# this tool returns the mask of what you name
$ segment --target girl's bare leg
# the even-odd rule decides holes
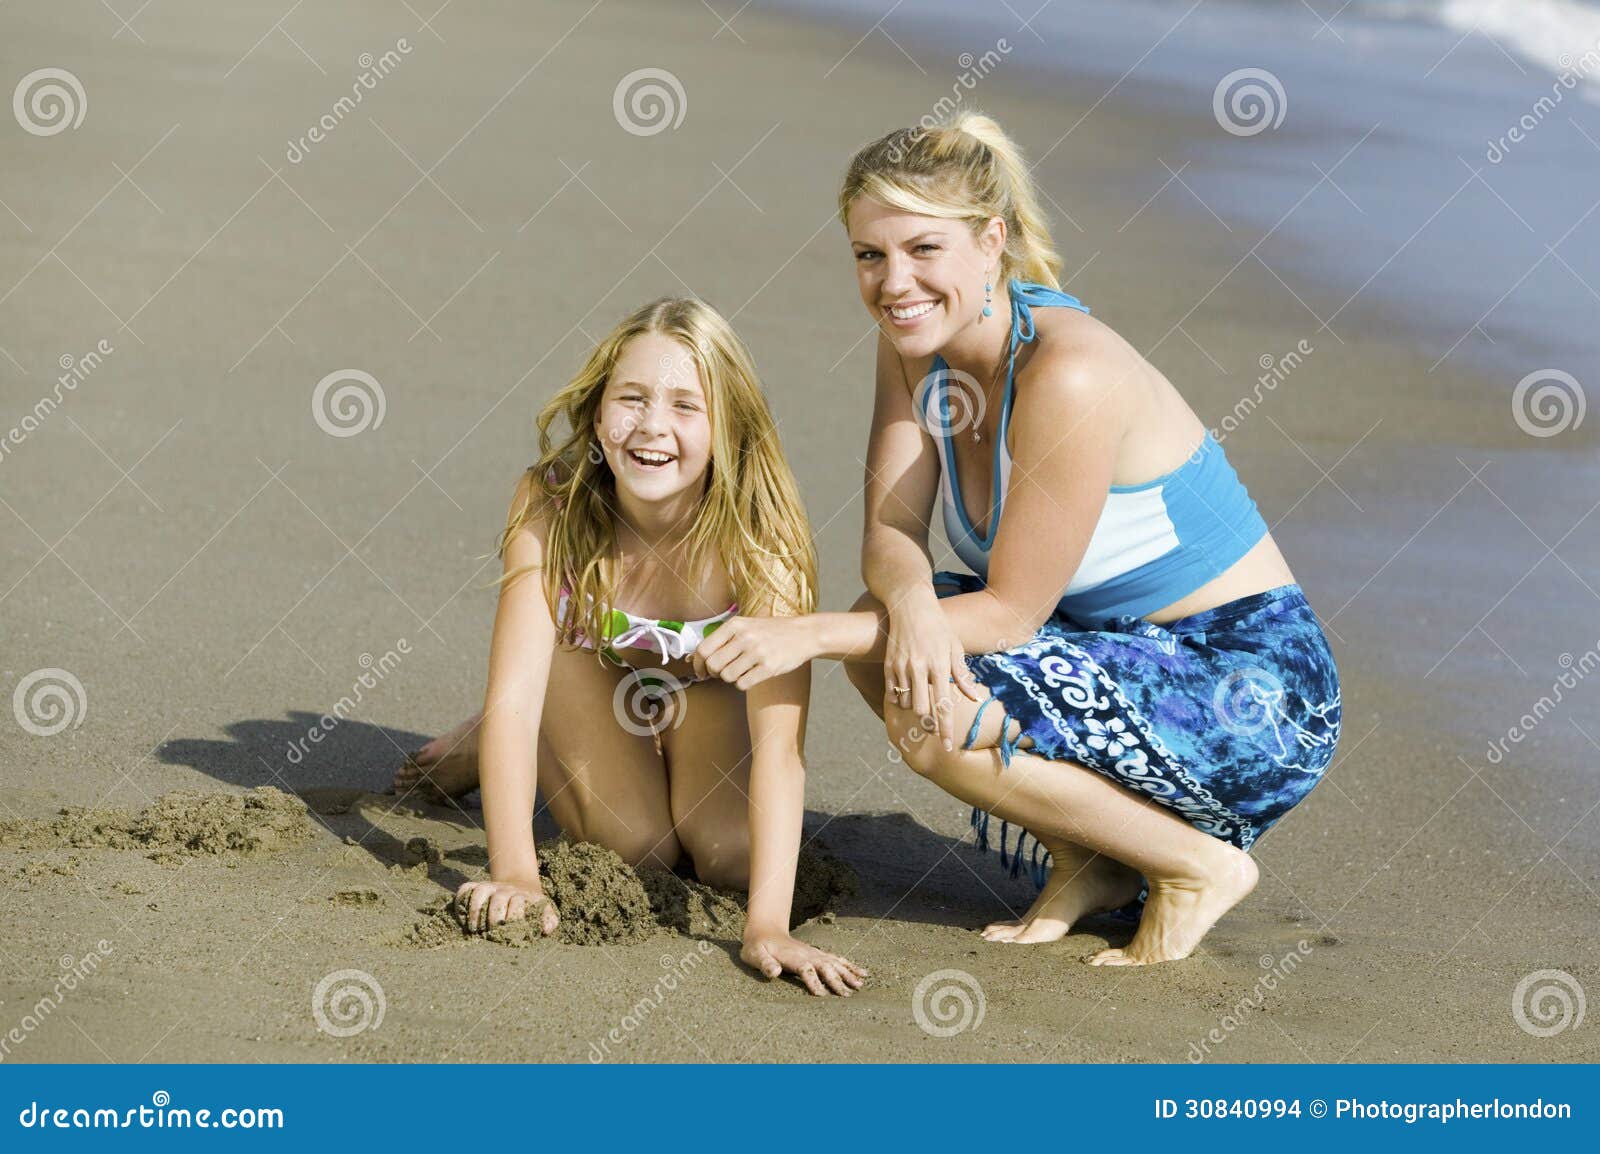
[[[648,863],[671,868],[682,852],[674,832],[665,760],[650,736],[628,732],[613,715],[614,695],[625,672],[601,665],[589,652],[555,651],[542,716],[538,755],[539,788],[556,823],[574,840],[594,842],[612,849],[632,864]],[[479,712],[421,748],[396,775],[395,790],[403,799],[411,790],[438,801],[461,796],[477,787]]]
[[[1247,854],[1194,828],[1177,815],[1075,762],[1053,761],[1018,750],[1005,767],[997,749],[1001,725],[1015,725],[991,706],[971,750],[944,751],[939,742],[923,737],[916,717],[886,700],[887,730],[909,766],[957,797],[1035,833],[1049,844],[1063,840],[1126,864],[1147,878],[1150,894],[1138,930],[1127,948],[1103,950],[1090,959],[1093,964],[1147,964],[1189,956],[1216,921],[1254,889],[1258,874]],[[978,704],[958,698],[955,709],[958,733],[970,728]]]
[[[458,724],[448,732],[435,738],[408,755],[393,779],[393,791],[403,799],[413,793],[440,805],[471,792],[478,784],[478,738],[482,715],[481,710]]]
[[[696,876],[706,884],[729,889],[748,889],[750,864],[748,799],[751,765],[751,749],[744,694],[726,683],[714,680],[694,684],[677,694],[681,713],[661,735],[667,764],[672,819],[678,841],[694,862]]]
[[[628,672],[601,664],[588,651],[555,651],[542,716],[538,758],[538,785],[547,808],[565,833],[574,840],[593,842],[613,850],[629,863],[673,867],[682,851],[674,831],[666,763],[649,733],[631,733],[613,712],[619,686]]]

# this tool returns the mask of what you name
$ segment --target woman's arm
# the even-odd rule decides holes
[[[862,574],[869,591],[884,605],[893,608],[909,599],[932,598],[932,561],[928,550],[929,522],[939,483],[940,468],[937,450],[930,436],[917,421],[912,394],[901,359],[886,336],[878,334],[875,399],[865,472]]]
[[[545,525],[540,518],[526,524],[507,545],[503,562],[506,574],[530,565],[537,567],[501,587],[491,641],[487,688],[479,739],[480,787],[487,839],[491,883],[504,883],[504,890],[491,885],[485,894],[473,893],[468,926],[482,928],[516,914],[512,899],[518,889],[542,896],[532,826],[537,776],[537,742],[556,631],[542,585]],[[512,512],[524,507],[531,478],[525,473],[511,504]]]
[[[1001,523],[990,556],[985,590],[937,600],[929,571],[907,586],[888,612],[823,612],[796,620],[731,621],[704,651],[707,669],[746,688],[811,658],[890,661],[897,623],[908,637],[903,650],[946,630],[964,653],[996,652],[1023,643],[1047,619],[1082,560],[1104,505],[1126,423],[1127,401],[1118,386],[1128,367],[1127,357],[1110,354],[1097,357],[1076,349],[1071,360],[1037,353],[1013,403],[1013,466]],[[869,469],[868,548],[885,571],[910,581],[910,562],[893,560],[893,549],[907,544],[916,533],[905,522],[893,526],[894,491],[888,480],[893,465]],[[894,684],[921,686],[914,659],[901,673],[886,669]],[[874,442],[891,443],[893,422],[875,422]],[[938,701],[912,693],[911,707],[923,714]],[[894,397],[880,391],[880,413],[894,409]],[[878,462],[894,460],[892,450],[876,451]],[[964,662],[950,670],[964,686]],[[904,475],[913,476],[918,466],[909,464]]]
[[[794,884],[803,825],[805,773],[803,745],[810,686],[809,666],[763,681],[745,696],[752,749],[749,801],[750,849],[750,887],[742,959],[772,979],[786,971],[796,973],[811,993],[823,996],[830,991],[843,996],[860,987],[868,972],[848,960],[798,941],[790,932]]]
[[[1132,351],[1072,349],[1065,352],[1040,349],[1016,388],[1011,419],[1013,462],[1001,520],[990,554],[985,589],[942,599],[941,607],[968,652],[987,654],[1024,644],[1047,620],[1081,564],[1105,505],[1131,407],[1124,384],[1135,367]]]

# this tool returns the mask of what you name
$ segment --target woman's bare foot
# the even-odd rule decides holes
[[[1022,918],[992,923],[981,932],[986,941],[1025,944],[1052,942],[1064,937],[1078,919],[1089,914],[1119,908],[1137,897],[1142,887],[1141,875],[1125,865],[1077,846],[1045,842],[1052,856],[1051,873],[1038,897]]]
[[[431,801],[442,804],[471,792],[478,784],[478,737],[482,716],[481,712],[461,723],[449,732],[434,739],[408,756],[394,777],[393,791],[402,798],[414,792]]]
[[[1214,868],[1201,871],[1198,877],[1175,879],[1150,878],[1150,893],[1137,931],[1127,947],[1104,949],[1087,960],[1094,965],[1145,965],[1187,957],[1217,921],[1256,887],[1259,869],[1246,853],[1219,841],[1216,846],[1225,851]]]

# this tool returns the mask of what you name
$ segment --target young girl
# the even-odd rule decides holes
[[[695,655],[704,668],[747,689],[819,655],[839,658],[911,767],[972,806],[981,847],[996,815],[1003,862],[1031,860],[1043,890],[1024,917],[988,926],[987,940],[1020,943],[1058,940],[1080,916],[1149,896],[1131,943],[1095,955],[1096,964],[1146,964],[1185,957],[1258,880],[1248,850],[1319,782],[1338,741],[1341,703],[1337,670],[1317,618],[1225,454],[1171,382],[1059,285],[1060,266],[1022,154],[992,119],[969,112],[942,126],[898,130],[863,148],[851,162],[839,199],[863,302],[879,328],[875,409],[868,452],[863,570],[870,588],[852,613],[732,624]],[[936,510],[967,573],[934,572],[929,553],[929,522]],[[1023,830],[1037,839],[1025,855]]]
[[[795,973],[812,994],[850,995],[868,971],[790,936],[789,921],[803,813],[803,744],[810,671],[803,665],[748,692],[696,676],[688,660],[704,637],[737,613],[752,617],[805,613],[814,606],[816,563],[808,524],[749,354],[723,317],[697,299],[664,299],[641,308],[618,325],[539,415],[541,459],[521,477],[498,548],[504,562],[483,713],[413,755],[394,783],[402,795],[430,778],[433,789],[450,796],[481,788],[491,880],[464,883],[456,902],[466,928],[477,933],[511,919],[537,917],[545,934],[556,929],[559,914],[543,894],[531,826],[537,786],[566,834],[609,847],[631,863],[671,868],[686,854],[702,882],[750,891],[742,959],[769,978]]]

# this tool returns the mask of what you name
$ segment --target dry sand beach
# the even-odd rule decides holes
[[[514,482],[531,457],[533,414],[616,317],[651,296],[693,291],[728,313],[756,355],[816,529],[827,608],[854,600],[873,346],[833,207],[839,175],[857,144],[931,111],[958,71],[943,51],[750,8],[725,25],[706,5],[625,1],[450,4],[428,23],[402,5],[220,5],[162,0],[123,28],[105,8],[12,3],[0,11],[5,84],[51,66],[82,82],[83,123],[50,136],[0,128],[0,432],[61,394],[0,458],[0,692],[15,707],[0,726],[0,1021],[6,1061],[1596,1061],[1596,1024],[1524,1029],[1541,970],[1600,991],[1600,677],[1523,723],[1561,677],[1600,662],[1595,422],[1532,438],[1513,419],[1511,377],[1425,352],[1395,311],[1297,272],[1288,235],[1212,215],[1169,176],[1190,143],[1220,138],[1209,103],[1151,112],[1093,82],[1040,84],[1000,66],[971,94],[1036,156],[1075,293],[1168,374],[1211,426],[1253,395],[1225,444],[1328,631],[1344,677],[1344,737],[1326,782],[1259,846],[1262,886],[1187,961],[1146,969],[1091,969],[1080,959],[1129,929],[1092,922],[1050,947],[988,946],[974,931],[1030,901],[1032,887],[975,850],[962,807],[891,759],[879,727],[835,667],[818,666],[808,742],[808,838],[845,865],[817,864],[804,936],[872,968],[872,982],[849,1001],[822,1001],[742,968],[725,898],[654,890],[569,860],[571,887],[601,886],[629,917],[589,943],[433,934],[430,907],[485,866],[477,798],[441,808],[383,793],[402,755],[480,704],[493,604],[491,549]],[[674,75],[665,126],[613,102],[621,80],[643,67]],[[345,369],[364,372],[368,410],[315,407],[318,383]],[[359,694],[351,715],[329,726],[322,715]],[[360,104],[332,111],[366,71]]]

